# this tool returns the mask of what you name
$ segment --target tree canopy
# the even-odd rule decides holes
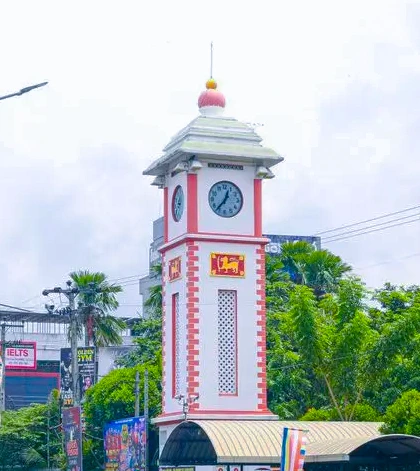
[[[267,257],[267,369],[269,406],[282,418],[303,418],[307,420],[378,420],[389,406],[404,392],[412,388],[420,388],[420,365],[419,356],[420,338],[417,334],[420,326],[420,296],[418,287],[398,287],[387,284],[371,293],[361,280],[351,274],[350,267],[338,257],[326,251],[321,255],[314,256],[315,250],[304,241],[293,244],[285,244],[281,257]],[[329,264],[319,262],[329,260]]]
[[[7,411],[2,414],[2,425],[0,429],[0,468],[5,469],[14,469],[27,470],[40,467],[45,467],[49,464],[53,467],[60,467],[63,463],[64,458],[61,448],[60,416],[58,391],[52,391],[48,404],[39,404],[23,408],[16,411]],[[48,464],[48,456],[50,456],[50,461]]]
[[[270,409],[282,419],[383,421],[382,432],[420,434],[420,313],[420,287],[397,287],[388,283],[375,291],[368,290],[362,280],[353,274],[350,266],[327,250],[318,251],[304,241],[285,245],[280,256],[266,256],[267,360],[268,401]],[[133,328],[136,347],[119,360],[119,369],[112,371],[87,391],[84,404],[86,427],[84,439],[84,457],[86,469],[100,469],[103,459],[102,429],[107,422],[134,415],[136,370],[140,375],[140,391],[144,386],[143,379],[146,368],[149,375],[150,416],[159,415],[161,398],[162,296],[161,285],[151,288],[151,295],[147,303],[148,315],[140,319]],[[57,397],[47,406],[39,405],[4,414],[4,425],[0,429],[0,458],[7,466],[13,453],[18,453],[14,465],[23,469],[46,465],[46,421],[55,424],[59,419]],[[117,305],[116,295],[120,289],[109,284],[103,274],[77,272],[71,276],[82,292],[79,306],[86,315],[84,322],[91,316],[94,320],[95,343],[100,344],[112,341],[113,335],[107,335],[104,325]],[[63,457],[56,427],[50,425],[52,463],[58,466]],[[156,430],[151,428],[150,457],[157,453],[158,442]],[[143,394],[140,394],[140,415],[144,411]],[[154,269],[158,275],[162,267],[158,266]]]

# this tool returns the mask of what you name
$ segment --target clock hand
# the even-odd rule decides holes
[[[217,208],[216,207],[216,211],[220,209],[226,202],[228,198],[229,194],[229,190],[227,190],[224,198]]]

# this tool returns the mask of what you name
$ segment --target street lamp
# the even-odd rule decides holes
[[[48,84],[48,82],[43,82],[41,83],[22,88],[20,91],[8,95],[2,96],[1,95],[0,100],[2,100],[13,97],[23,95],[21,94],[27,93],[37,88],[43,87],[44,86]]]

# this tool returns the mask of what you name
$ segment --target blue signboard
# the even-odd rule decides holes
[[[279,255],[281,252],[281,248],[282,244],[291,242],[304,241],[314,246],[316,250],[321,250],[321,238],[316,236],[308,236],[286,235],[282,235],[264,234],[263,236],[269,239],[270,241],[265,247],[266,254],[275,255]]]
[[[35,403],[46,403],[49,395],[53,389],[58,389],[59,375],[58,373],[7,372],[6,377],[6,403],[7,409],[17,409],[28,406]]]

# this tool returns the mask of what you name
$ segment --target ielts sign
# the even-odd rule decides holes
[[[21,342],[11,343],[7,342],[5,350],[5,363],[6,369],[10,370],[17,369],[28,369],[32,370],[36,369],[36,342]]]

